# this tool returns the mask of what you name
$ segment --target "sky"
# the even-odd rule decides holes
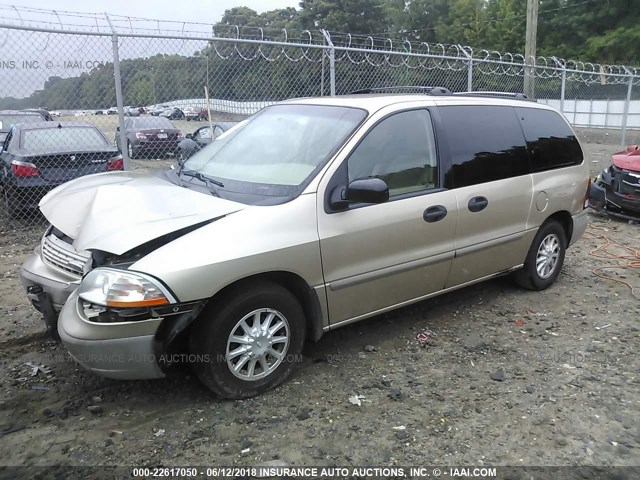
[[[75,0],[0,0],[0,21],[19,26],[21,20],[28,25],[58,29],[62,21],[65,30],[94,30],[96,26],[93,16],[74,16],[63,12],[97,13],[102,23],[101,32],[108,28],[103,12],[111,13],[116,29],[124,35],[132,29],[137,33],[156,33],[157,23],[138,21],[128,22],[123,16],[178,22],[193,22],[205,24],[213,24],[219,21],[227,9],[239,6],[246,6],[259,12],[288,7],[299,7],[299,0],[93,0],[82,2]],[[0,29],[0,96],[24,97],[43,87],[45,81],[52,76],[68,77],[80,75],[98,64],[112,61],[112,54],[110,37],[92,37],[70,36],[6,29]],[[206,42],[160,40],[122,40],[120,50],[120,59],[148,57],[158,53],[190,55],[206,46]],[[160,24],[163,32],[173,35],[181,34],[183,28],[208,36],[212,32],[207,25]],[[53,14],[24,10],[29,8],[60,12],[59,18]],[[15,4],[19,7],[18,12],[9,6]],[[83,26],[73,27],[73,22]]]
[[[183,0],[179,1],[171,0],[93,0],[85,2],[78,2],[78,0],[22,0],[14,2],[10,0],[0,0],[2,4],[8,5],[15,4],[20,6],[45,9],[88,12],[104,12],[127,16],[131,16],[158,19],[210,23],[215,23],[220,20],[225,10],[239,6],[246,6],[259,12],[288,7],[299,7],[299,0]]]

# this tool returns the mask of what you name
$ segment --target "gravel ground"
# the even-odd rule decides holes
[[[42,228],[30,229],[0,223],[0,311],[4,313],[0,326],[0,456],[2,465],[254,465],[277,459],[290,465],[601,465],[631,466],[640,464],[640,361],[638,357],[640,304],[626,285],[597,278],[591,271],[604,263],[615,266],[618,260],[598,260],[589,253],[603,242],[597,235],[640,249],[639,226],[594,215],[587,236],[568,251],[564,269],[554,287],[539,293],[520,290],[506,277],[438,297],[325,335],[317,344],[307,344],[300,367],[289,382],[264,396],[244,401],[221,401],[207,392],[186,367],[175,371],[166,379],[153,381],[115,381],[96,377],[75,366],[60,345],[46,338],[40,315],[28,305],[17,275],[21,263],[37,243]],[[584,147],[594,174],[607,164],[616,145],[588,142]],[[610,274],[640,289],[638,270],[614,270]],[[135,161],[136,168],[152,169],[172,162]]]

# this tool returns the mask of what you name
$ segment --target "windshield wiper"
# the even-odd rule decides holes
[[[205,175],[200,172],[192,170],[184,170],[179,174],[195,178],[204,183],[208,187],[210,192],[216,196],[220,196],[218,192],[216,187],[224,188],[224,184],[221,182]]]

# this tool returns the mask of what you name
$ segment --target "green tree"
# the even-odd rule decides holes
[[[448,24],[439,24],[436,28],[437,39],[443,43],[470,45],[476,47],[482,47],[486,44],[487,30],[487,25],[486,4],[484,0],[454,0],[450,7],[449,12]]]
[[[406,23],[404,28],[407,32],[409,39],[422,42],[433,43],[441,40],[437,34],[437,30],[442,28],[449,24],[449,18],[450,2],[447,0],[411,0],[406,7]]]
[[[309,29],[326,29],[330,31],[357,34],[365,34],[378,33],[387,31],[387,23],[385,6],[382,0],[302,0],[300,4],[301,10],[299,16],[302,27]]]
[[[505,52],[511,52],[516,53],[524,51],[524,45],[526,25],[526,0],[489,0],[486,7],[486,41],[485,48]]]

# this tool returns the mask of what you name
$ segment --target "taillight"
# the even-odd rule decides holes
[[[585,195],[583,204],[583,208],[587,209],[589,205],[590,189],[591,191],[592,180],[590,176],[589,179],[586,192]]]
[[[146,139],[147,137],[145,133],[141,132],[136,132],[136,138],[139,139]]]
[[[107,162],[106,166],[106,170],[109,171],[124,170],[124,165],[123,158],[122,156],[119,156],[112,158]]]
[[[183,133],[180,129],[177,134],[178,139],[179,138],[182,138],[183,137]]]
[[[11,160],[11,166],[12,172],[15,177],[20,177],[22,178],[27,177],[31,177],[40,176],[40,172],[37,167],[33,164],[28,162],[23,162],[15,160]]]

